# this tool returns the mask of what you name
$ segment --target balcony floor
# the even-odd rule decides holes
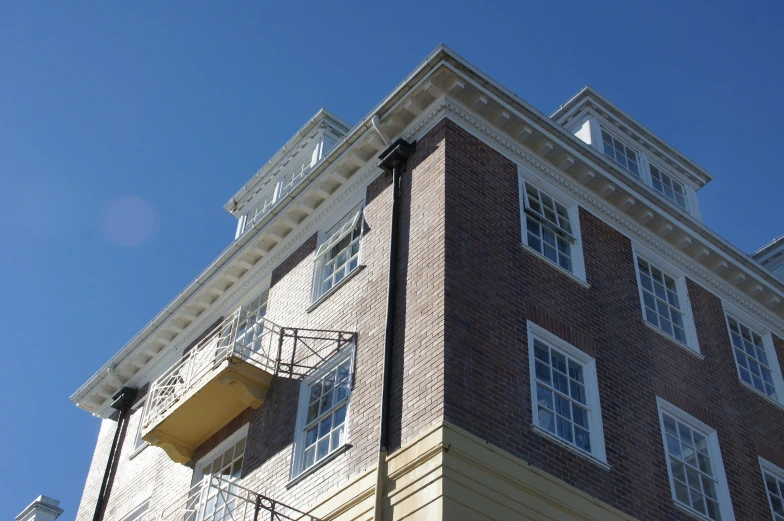
[[[270,372],[236,357],[232,357],[220,363],[201,378],[199,383],[185,393],[149,426],[142,431],[142,439],[163,449],[171,459],[179,463],[188,464],[192,458],[194,450],[248,407],[258,408],[263,404],[274,375]]]

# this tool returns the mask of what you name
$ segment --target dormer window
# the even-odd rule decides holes
[[[654,165],[650,163],[651,182],[653,187],[659,192],[685,210],[687,209],[684,185],[673,178]]]
[[[637,152],[622,141],[602,128],[601,131],[603,148],[604,154],[612,159],[634,175],[639,178],[640,174],[639,161]]]

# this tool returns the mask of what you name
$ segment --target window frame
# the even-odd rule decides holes
[[[544,435],[574,452],[598,464],[606,469],[610,468],[607,462],[601,408],[601,402],[599,393],[595,359],[558,336],[529,320],[527,324],[529,377],[530,382],[532,413],[531,424],[535,432]],[[582,364],[584,384],[586,395],[586,407],[588,411],[589,432],[591,447],[591,452],[587,451],[551,432],[538,424],[537,376],[536,378],[534,339],[540,340],[551,348]]]
[[[672,471],[663,416],[665,412],[693,430],[699,431],[707,440],[710,460],[715,475],[717,490],[719,510],[722,521],[735,521],[734,513],[719,443],[717,430],[697,419],[671,403],[657,396],[657,403],[658,417],[660,430],[671,493],[671,500],[674,506],[700,519],[712,521],[710,517],[680,502],[676,497],[675,484]]]
[[[355,345],[352,344],[338,352],[304,379],[300,384],[295,430],[290,471],[290,481],[294,481],[316,470],[343,452],[351,446],[349,442],[350,436],[351,403],[355,382]],[[339,446],[334,448],[325,456],[308,467],[304,467],[307,418],[308,403],[311,386],[325,375],[347,360],[349,361],[349,373],[348,377],[349,391],[346,400],[346,413],[343,425],[344,426],[343,443]],[[330,415],[339,408],[333,405],[329,410]],[[326,414],[317,415],[316,419],[326,416]]]
[[[579,204],[575,200],[556,188],[545,183],[521,165],[518,165],[518,190],[521,232],[521,242],[525,249],[531,252],[551,266],[575,279],[584,286],[588,286],[586,275],[582,237],[579,214]],[[572,235],[575,239],[571,244],[571,251],[572,271],[568,270],[546,256],[538,250],[528,244],[528,228],[526,206],[527,196],[525,187],[527,183],[566,208]]]
[[[673,264],[654,252],[634,242],[633,245],[634,267],[638,290],[642,321],[645,326],[687,350],[700,358],[704,358],[700,351],[693,312],[689,297],[685,273]],[[643,290],[638,262],[639,258],[674,279],[676,287],[678,300],[681,304],[686,340],[685,344],[672,335],[667,334],[664,330],[648,321],[646,317],[646,309]]]
[[[341,206],[335,214],[340,215],[340,218],[329,221],[330,225],[322,228],[318,233],[317,244],[314,262],[313,279],[311,291],[311,305],[318,303],[339,288],[363,267],[364,250],[363,246],[365,235],[365,218],[366,202],[363,196],[361,199],[353,199],[349,202]],[[356,215],[355,211],[359,211],[359,223],[361,227],[356,266],[345,274],[339,282],[333,282],[329,289],[322,290],[324,269],[327,263],[328,251],[319,255],[319,250],[327,239],[331,237],[332,233],[338,231],[342,225],[346,224],[346,220]]]
[[[134,458],[146,448],[149,446],[149,442],[142,440],[141,435],[143,424],[144,408],[148,397],[145,395],[142,399],[138,400],[136,404],[133,404],[131,418],[138,415],[138,421],[134,430],[135,434],[134,435],[133,447],[131,452],[128,457],[129,460]]]
[[[740,384],[750,389],[761,397],[778,406],[784,408],[784,377],[779,362],[772,331],[759,321],[735,306],[723,300],[723,306],[731,355],[733,359]],[[776,393],[775,399],[763,393],[753,386],[744,381],[740,376],[740,371],[735,352],[735,347],[732,341],[729,317],[733,318],[741,324],[761,336],[763,348],[767,357],[772,374],[773,383]]]
[[[685,183],[680,180],[667,169],[660,166],[659,164],[648,161],[647,168],[649,172],[650,184],[652,188],[666,199],[677,207],[686,212],[689,213],[689,201],[687,188]],[[683,200],[683,206],[678,202],[676,198],[671,198],[664,192],[664,179],[665,175],[673,185],[673,193],[675,193],[674,187],[676,182],[681,187]],[[657,170],[661,179],[662,190],[659,190],[654,183],[654,174],[653,169]]]
[[[124,515],[121,519],[121,521],[137,521],[141,520],[146,521],[150,517],[145,515],[149,513],[150,499],[148,498],[135,507],[128,513]]]
[[[246,439],[245,449],[243,455],[243,464],[241,473],[237,480],[238,482],[242,480],[248,448],[248,436],[249,424],[248,422],[229,436],[197,461],[193,468],[191,486],[195,486],[196,484],[200,483],[203,477],[203,469],[208,464],[212,464],[215,459],[223,454],[228,448],[233,447],[244,438]]]
[[[599,115],[589,109],[583,115],[581,119],[576,119],[579,123],[571,127],[573,135],[577,136],[576,130],[581,130],[585,121],[589,122],[590,132],[584,132],[585,135],[590,135],[591,143],[586,143],[623,170],[630,173],[633,177],[649,188],[652,192],[674,208],[694,217],[697,221],[702,219],[695,188],[687,179],[683,179],[678,175],[673,175],[672,170],[666,163],[646,150],[630,145],[629,140],[619,137],[620,133],[617,125],[605,117]],[[635,176],[632,172],[621,165],[613,158],[605,154],[602,130],[606,132],[636,152],[638,159],[639,176]],[[679,183],[684,187],[685,208],[669,198],[654,187],[651,166],[653,166]]]
[[[784,516],[780,516],[779,514],[775,514],[772,503],[765,476],[766,473],[770,474],[779,481],[778,485],[784,497],[784,469],[758,455],[758,459],[762,476],[763,486],[764,492],[767,499],[773,521],[778,521],[777,516],[780,518],[784,518]]]
[[[602,155],[610,160],[639,180],[644,181],[644,170],[643,159],[644,155],[635,147],[630,145],[626,140],[621,138],[614,132],[608,129],[607,126],[600,123],[599,125],[599,138],[597,142],[601,148]],[[605,132],[613,138],[613,140],[618,141],[628,149],[635,153],[638,173],[636,174],[631,170],[623,165],[612,156],[608,155],[605,148],[603,132]]]

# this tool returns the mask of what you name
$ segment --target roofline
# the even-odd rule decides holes
[[[299,142],[315,127],[322,121],[327,120],[331,120],[345,135],[351,128],[351,126],[333,113],[324,108],[322,108],[312,117],[273,155],[271,159],[254,174],[231,198],[224,206],[225,210],[233,214],[235,203],[239,202],[246,194],[250,191],[273,169],[283,160],[294,147]]]
[[[755,259],[764,256],[768,251],[773,249],[777,246],[782,242],[784,242],[784,235],[782,235],[776,238],[775,238],[757,250],[753,252],[750,256]]]
[[[233,257],[234,253],[250,240],[253,234],[244,234],[228,245],[209,266],[205,269],[193,280],[168,304],[118,351],[97,371],[70,396],[70,400],[76,404],[94,387],[107,377],[112,368],[119,364],[166,320],[180,308],[190,297]],[[337,157],[361,135],[360,131],[372,125],[373,116],[382,112],[383,107],[392,107],[405,93],[406,87],[411,88],[416,82],[416,78],[428,72],[440,59],[442,54],[457,55],[441,43],[397,86],[358,123],[347,132],[338,143],[333,146],[316,166],[313,173],[317,171],[319,166],[329,165],[333,157]],[[322,108],[314,118],[321,113],[332,115]],[[342,122],[337,116],[333,116],[338,122]],[[312,118],[303,128],[311,124]]]
[[[585,99],[592,98],[646,138],[664,151],[676,158],[696,174],[702,181],[703,186],[714,179],[712,175],[673,146],[662,139],[648,128],[601,94],[594,88],[589,85],[586,85],[549,116],[552,120],[556,121],[568,114],[571,110]]]
[[[532,120],[539,121],[543,128],[557,134],[565,141],[580,148],[600,161],[607,161],[604,157],[567,132],[561,125],[523,100],[479,70],[445,45],[440,44],[399,84],[358,123],[343,136],[313,168],[311,175],[317,176],[327,169],[368,130],[372,127],[372,118],[377,115],[382,118],[403,98],[417,86],[418,81],[438,66],[443,61],[458,71],[471,77],[471,80],[500,98],[505,98],[517,110],[523,109],[529,113]],[[89,390],[105,378],[109,378],[107,371],[119,363],[172,314],[176,312],[193,294],[241,248],[256,234],[245,234],[230,244],[214,261],[150,322],[138,333],[99,370],[70,397],[75,403],[83,398]],[[724,253],[729,259],[758,276],[779,291],[784,291],[784,284],[731,243],[690,216],[674,215],[674,219],[690,227],[714,248]],[[586,86],[581,92],[596,92]]]

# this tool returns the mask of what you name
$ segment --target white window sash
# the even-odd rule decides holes
[[[554,231],[563,235],[568,240],[573,243],[576,242],[576,237],[562,227],[557,223],[547,218],[543,214],[532,209],[528,192],[529,183],[525,182],[523,184],[523,190],[525,205],[524,211],[544,224],[549,225]],[[545,205],[541,199],[542,191],[537,187],[533,186],[533,189],[537,191],[541,196],[537,202],[541,208]],[[555,202],[555,198],[545,193],[549,197]]]
[[[607,466],[607,461],[602,418],[595,359],[544,328],[527,320],[529,359],[529,371],[532,406],[532,424],[551,438],[578,454],[597,460],[602,465]],[[534,338],[546,344],[552,349],[566,355],[582,365],[586,402],[584,406],[588,411],[588,420],[591,451],[587,452],[576,445],[553,434],[538,425],[536,379],[534,345]]]
[[[690,428],[697,431],[706,437],[711,465],[716,483],[718,505],[722,521],[734,521],[735,518],[719,443],[717,431],[664,399],[657,397],[658,412],[660,431],[670,485],[671,497],[673,504],[699,518],[710,519],[707,515],[702,514],[690,507],[683,504],[676,499],[675,488],[670,459],[670,453],[667,446],[667,436],[665,430],[663,418],[664,413],[685,424]]]
[[[345,221],[343,225],[323,242],[318,248],[316,254],[316,260],[320,259],[335,245],[348,235],[352,233],[362,215],[363,210],[361,207],[349,220]]]
[[[344,422],[343,447],[348,444],[350,434],[349,430],[351,409],[350,407],[354,384],[354,345],[346,347],[301,382],[296,421],[296,429],[293,454],[290,475],[290,479],[294,479],[304,472],[315,467],[330,459],[331,455],[339,451],[342,447],[337,447],[329,454],[309,467],[304,469],[305,455],[306,429],[344,405],[348,406]],[[339,405],[331,407],[329,412],[319,416],[316,420],[306,423],[306,419],[311,386],[326,374],[347,360],[349,360],[349,373],[348,377],[349,387],[349,394]]]

